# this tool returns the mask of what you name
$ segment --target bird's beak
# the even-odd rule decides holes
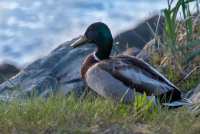
[[[78,39],[73,42],[70,46],[74,48],[81,46],[88,42],[88,40],[86,36],[82,35],[83,36],[78,37]]]

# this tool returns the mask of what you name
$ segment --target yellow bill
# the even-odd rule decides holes
[[[88,40],[86,36],[82,35],[83,36],[77,37],[79,38],[70,45],[70,46],[74,48],[81,46],[88,42]]]

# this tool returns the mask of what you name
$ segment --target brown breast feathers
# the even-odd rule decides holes
[[[93,54],[91,54],[87,56],[82,65],[81,70],[81,75],[83,79],[85,79],[85,75],[89,68],[98,62],[94,57]]]

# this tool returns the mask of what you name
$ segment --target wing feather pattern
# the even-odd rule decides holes
[[[125,91],[126,88],[130,88],[134,89],[139,92],[144,93],[144,92],[148,95],[154,95],[158,96],[161,95],[161,96],[166,94],[168,95],[172,95],[172,97],[176,100],[181,99],[181,94],[177,87],[173,84],[171,82],[155,69],[148,64],[144,62],[143,61],[131,56],[117,56],[117,57],[110,58],[112,59],[102,61],[98,63],[94,66],[92,67],[94,71],[95,69],[93,68],[98,68],[99,73],[93,74],[93,79],[97,79],[94,81],[96,82],[100,81],[99,85],[105,85],[109,87],[109,86],[113,85],[109,92],[113,92],[113,90],[118,90],[119,93],[119,89],[123,91]],[[120,83],[120,86],[116,85]],[[93,71],[90,75],[94,73]],[[97,86],[96,89],[98,89]]]

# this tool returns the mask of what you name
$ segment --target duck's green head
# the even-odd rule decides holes
[[[92,43],[96,44],[97,48],[95,54],[100,60],[107,59],[108,59],[111,52],[113,42],[113,38],[110,30],[107,25],[101,22],[98,22],[91,24],[87,29],[84,35],[79,37],[75,42],[70,45],[75,48],[88,43]]]

